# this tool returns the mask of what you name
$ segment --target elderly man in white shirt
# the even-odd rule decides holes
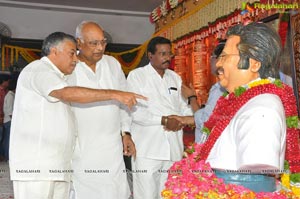
[[[72,165],[74,172],[73,180],[74,190],[74,195],[76,199],[84,199],[88,196],[89,199],[107,198],[108,199],[128,199],[130,193],[125,165],[123,157],[123,153],[128,156],[135,155],[135,147],[130,135],[130,128],[131,120],[127,109],[121,104],[114,101],[99,102],[84,104],[72,103],[72,108],[76,118],[78,129],[77,146],[76,144]],[[76,27],[76,35],[79,52],[78,56],[79,60],[73,74],[69,77],[68,81],[70,85],[81,86],[97,89],[110,89],[127,90],[127,85],[125,77],[120,64],[115,58],[104,54],[106,43],[103,30],[97,23],[90,21],[83,21]]]
[[[136,103],[136,98],[144,97],[131,93],[113,90],[108,90],[92,89],[80,87],[69,87],[65,80],[66,76],[72,73],[78,60],[76,54],[76,41],[73,36],[60,32],[56,32],[49,35],[44,41],[42,49],[42,53],[44,57],[27,65],[21,73],[18,80],[11,128],[10,149],[10,173],[14,188],[14,197],[17,199],[40,199],[45,198],[49,199],[68,198],[71,174],[71,158],[73,153],[76,130],[74,118],[69,105],[70,102],[84,103],[111,100],[116,100],[125,104],[130,107]]]

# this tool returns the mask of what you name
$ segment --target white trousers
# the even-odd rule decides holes
[[[132,163],[133,185],[133,193],[134,199],[157,199],[161,198],[161,192],[164,188],[164,185],[167,179],[168,173],[168,169],[173,165],[174,161],[157,160],[137,157],[134,161],[132,158]]]
[[[70,184],[69,182],[61,181],[13,181],[14,194],[14,198],[17,199],[69,199]]]

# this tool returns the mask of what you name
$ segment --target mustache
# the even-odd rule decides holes
[[[170,64],[170,62],[171,61],[167,60],[166,61],[161,64],[163,64],[167,63]]]

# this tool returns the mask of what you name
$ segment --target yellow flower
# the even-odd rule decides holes
[[[250,88],[260,85],[268,84],[272,82],[268,79],[260,79],[262,80],[255,81],[248,84],[249,89]]]
[[[294,195],[295,194],[296,196],[300,196],[300,184],[296,185],[291,184],[291,189]]]
[[[284,173],[281,175],[281,179],[282,185],[288,189],[290,189],[290,174],[286,173]]]
[[[171,190],[163,190],[162,193],[161,193],[164,199],[168,199],[171,198],[171,197],[173,194]]]

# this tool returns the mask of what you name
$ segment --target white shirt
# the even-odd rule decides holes
[[[124,106],[120,103],[114,100],[108,101],[104,101],[85,104],[72,103],[72,108],[76,117],[78,129],[78,143],[75,150],[73,160],[73,166],[74,171],[73,180],[75,191],[78,198],[84,198],[88,195],[91,198],[129,198],[129,187],[127,181],[124,162],[123,157],[123,146],[120,131],[130,131],[130,126],[131,120],[129,114]],[[127,83],[124,74],[118,61],[111,56],[104,55],[97,63],[95,72],[87,65],[83,62],[79,62],[71,76],[68,77],[68,84],[73,85],[97,89],[113,89],[126,91],[127,87]],[[109,171],[106,173],[88,173],[87,170],[100,170]]]
[[[12,114],[13,110],[14,101],[15,93],[11,91],[8,91],[8,92],[5,97],[4,100],[3,110],[4,114],[4,118],[3,122],[6,123],[10,121],[11,121]]]
[[[131,71],[127,79],[129,90],[148,97],[147,101],[140,100],[137,106],[133,108],[132,114],[133,120],[131,129],[132,131],[132,136],[136,146],[137,153],[137,157],[141,157],[153,159],[178,161],[182,158],[183,152],[183,134],[182,130],[175,132],[163,130],[165,129],[161,124],[161,120],[162,116],[175,115],[192,115],[192,111],[191,109],[184,100],[181,94],[181,86],[182,82],[180,76],[168,69],[165,72],[163,79],[151,65],[151,64]]]
[[[18,80],[11,128],[10,145],[10,171],[12,180],[53,180],[70,181],[71,159],[73,151],[75,134],[74,118],[68,103],[63,102],[49,95],[52,91],[68,86],[64,79],[64,76],[58,69],[46,56],[40,60],[34,61],[25,67],[21,73]]]
[[[207,161],[211,164],[212,168],[233,170],[237,170],[248,166],[249,165],[254,165],[253,170],[274,169],[283,170],[285,150],[286,128],[285,115],[284,108],[279,97],[272,94],[263,94],[255,97],[248,101],[236,114],[214,145],[208,157]],[[262,165],[269,165],[268,167],[260,166]]]

